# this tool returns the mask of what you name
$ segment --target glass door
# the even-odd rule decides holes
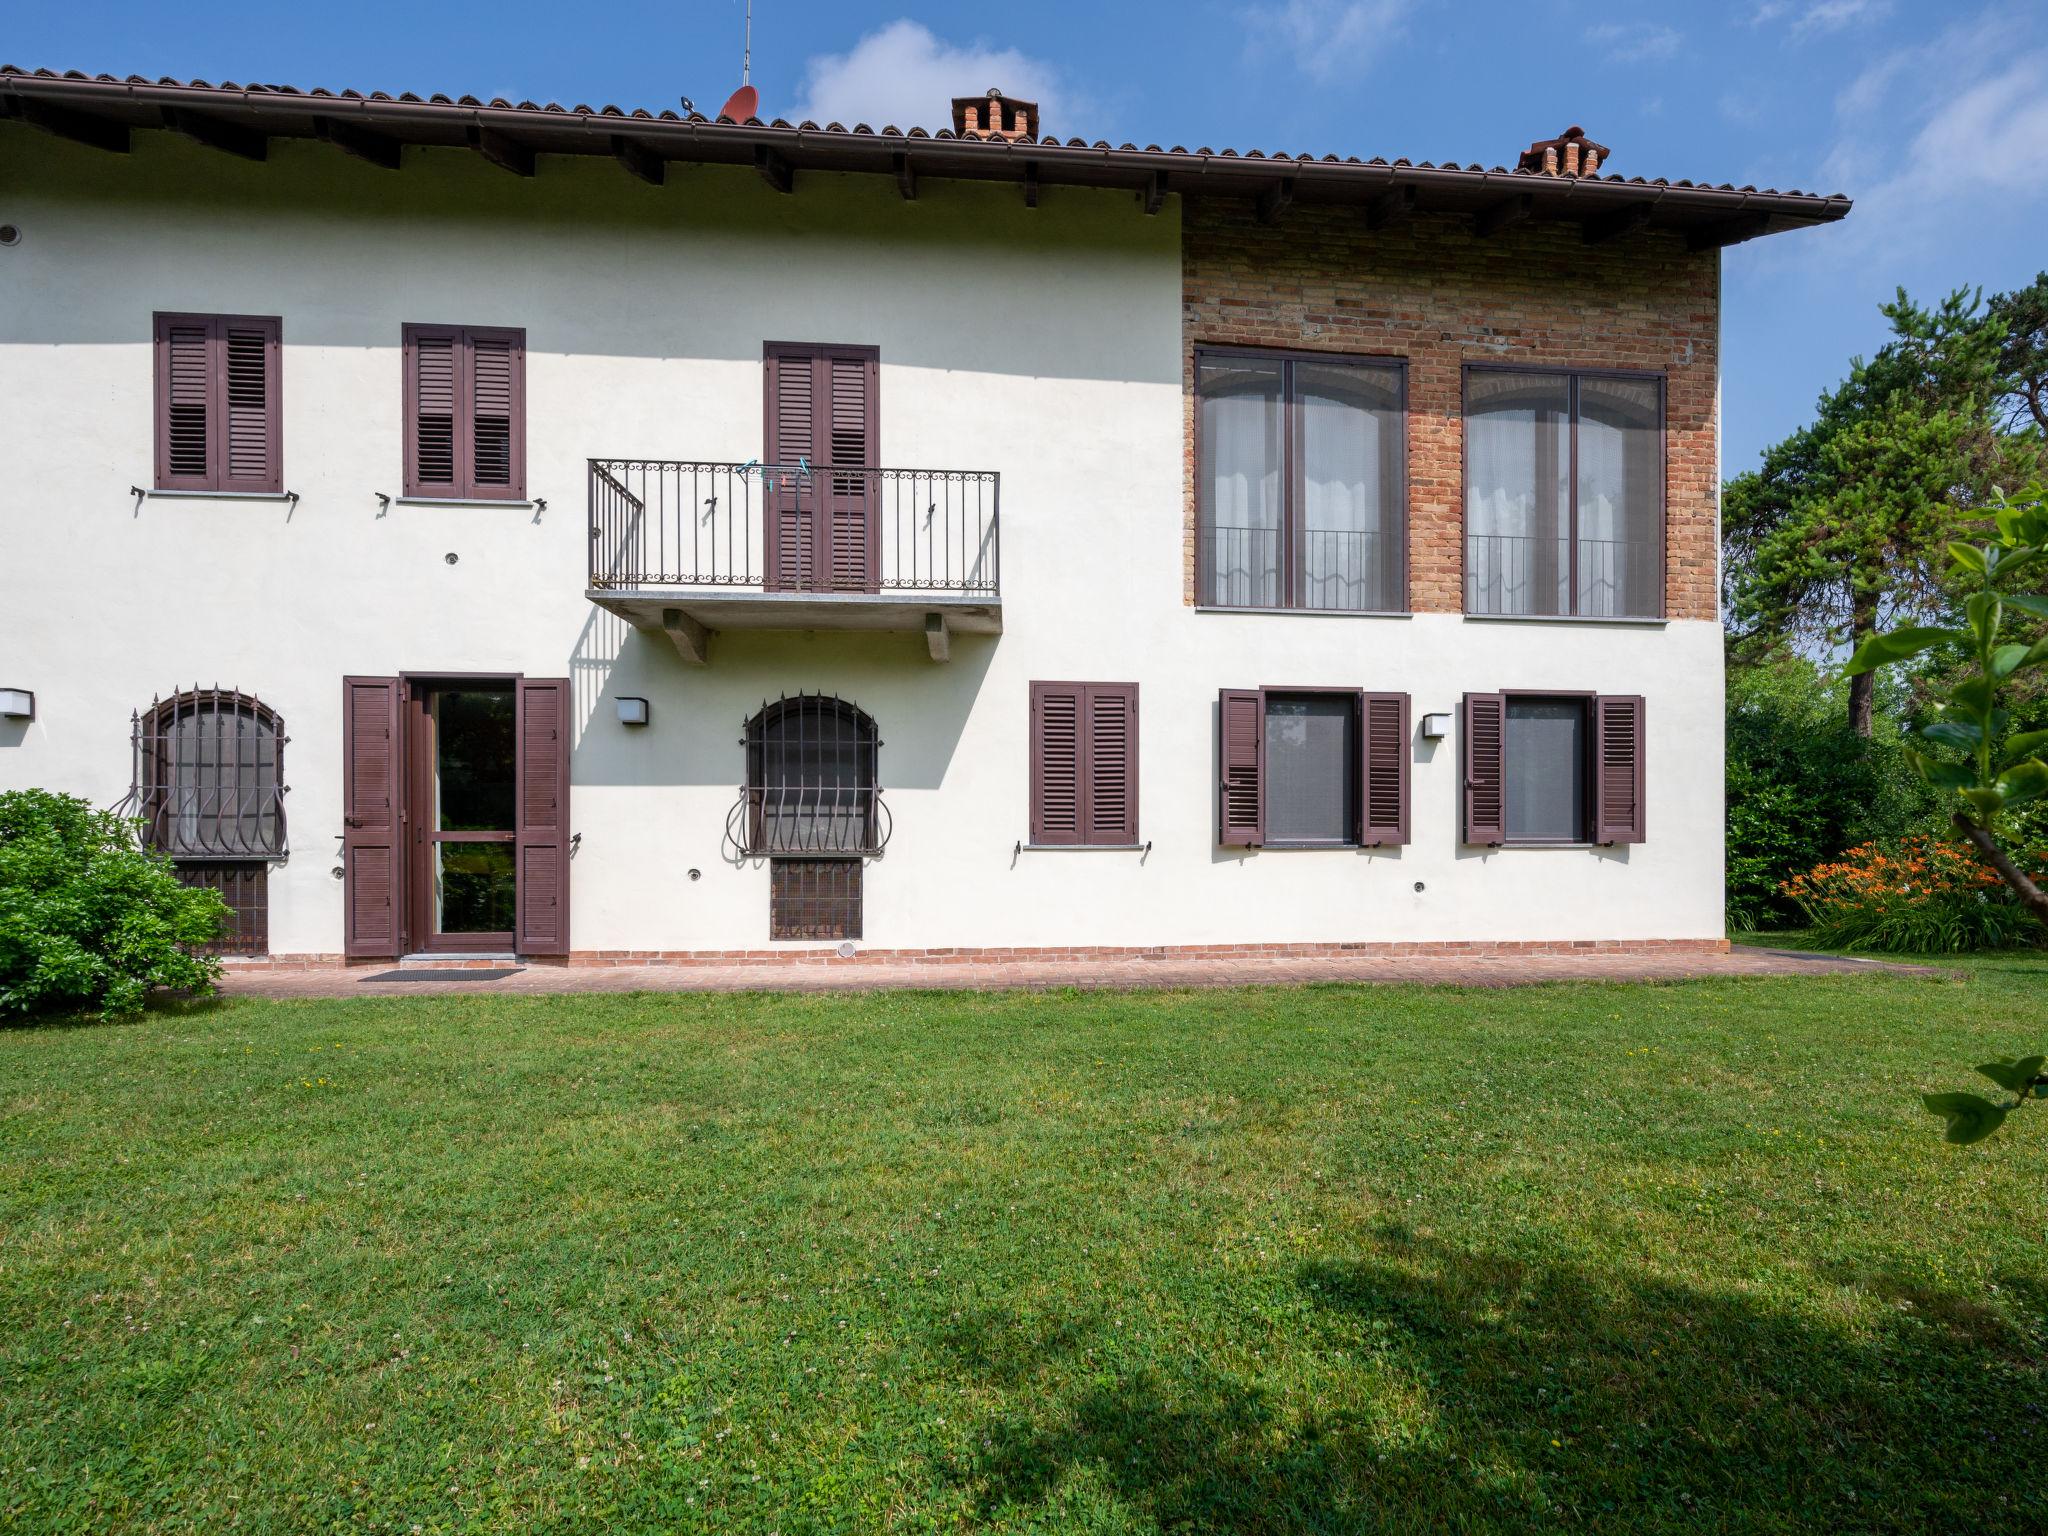
[[[414,948],[429,951],[508,950],[513,946],[515,919],[516,700],[510,682],[415,685],[410,724],[414,819]]]

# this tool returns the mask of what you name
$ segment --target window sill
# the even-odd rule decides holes
[[[1023,841],[1017,842],[1012,855],[1024,852],[1134,852],[1146,853],[1150,851],[1153,843],[1148,842],[1051,844]]]
[[[298,493],[290,491],[268,492],[256,492],[179,488],[173,489],[136,487],[131,488],[132,492],[150,499],[222,500],[279,503],[289,502],[296,503],[300,498]]]
[[[1296,607],[1271,607],[1224,605],[1195,603],[1195,611],[1204,613],[1338,617],[1346,618],[1407,620],[1415,616],[1408,610],[1363,610]]]
[[[1605,616],[1492,614],[1467,612],[1462,616],[1467,622],[1545,624],[1663,629],[1671,621],[1661,617],[1611,617]]]
[[[471,507],[521,509],[530,510],[545,504],[536,499],[436,497],[428,496],[400,496],[393,499],[395,505],[406,506]]]

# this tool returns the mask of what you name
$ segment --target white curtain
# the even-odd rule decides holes
[[[1304,497],[1300,534],[1298,603],[1306,607],[1354,610],[1391,610],[1401,606],[1398,573],[1401,552],[1398,523],[1402,421],[1399,371],[1383,366],[1298,362],[1295,366],[1295,398],[1299,409]]]
[[[1567,377],[1478,371],[1468,376],[1465,420],[1467,471],[1466,537],[1467,605],[1471,612],[1554,614],[1566,611],[1569,596],[1570,388]]]
[[[1199,377],[1202,511],[1206,551],[1206,600],[1220,605],[1269,607],[1279,605],[1282,510],[1282,365],[1276,361],[1248,359],[1203,363]]]
[[[1659,451],[1660,389],[1656,379],[1587,378],[1580,382],[1578,450],[1578,613],[1602,616],[1632,616],[1658,613],[1658,516],[1661,500]]]

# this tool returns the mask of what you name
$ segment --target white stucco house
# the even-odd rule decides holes
[[[1719,252],[1731,243],[1843,217],[1846,199],[1616,176],[1577,129],[1490,168],[1081,143],[1045,135],[1030,102],[968,95],[937,132],[13,71],[0,72],[0,450],[12,470],[0,512],[0,787],[45,786],[128,807],[188,876],[229,893],[244,957],[507,955],[575,962],[817,950],[830,954],[1568,944],[1717,946],[1722,940],[1722,688],[1717,592]]]

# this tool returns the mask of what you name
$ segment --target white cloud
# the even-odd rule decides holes
[[[946,43],[916,21],[900,19],[863,37],[847,53],[814,56],[807,62],[801,101],[784,114],[764,105],[765,114],[817,121],[935,129],[950,126],[950,102],[956,96],[979,95],[992,87],[1037,103],[1046,131],[1076,132],[1067,115],[1077,104],[1062,87],[1055,67],[1012,48],[995,48],[979,41],[965,46]]]
[[[1795,21],[1792,29],[1795,36],[1838,31],[1856,23],[1881,19],[1891,10],[1889,0],[1816,0]]]
[[[1290,52],[1299,70],[1321,83],[1358,74],[1372,66],[1404,36],[1408,19],[1418,0],[1286,0],[1285,4],[1258,6],[1244,13],[1255,47],[1277,43]]]
[[[1645,23],[1607,23],[1590,29],[1587,36],[1590,41],[1603,47],[1610,62],[1637,63],[1669,59],[1676,56],[1683,46],[1684,35],[1671,27]]]

